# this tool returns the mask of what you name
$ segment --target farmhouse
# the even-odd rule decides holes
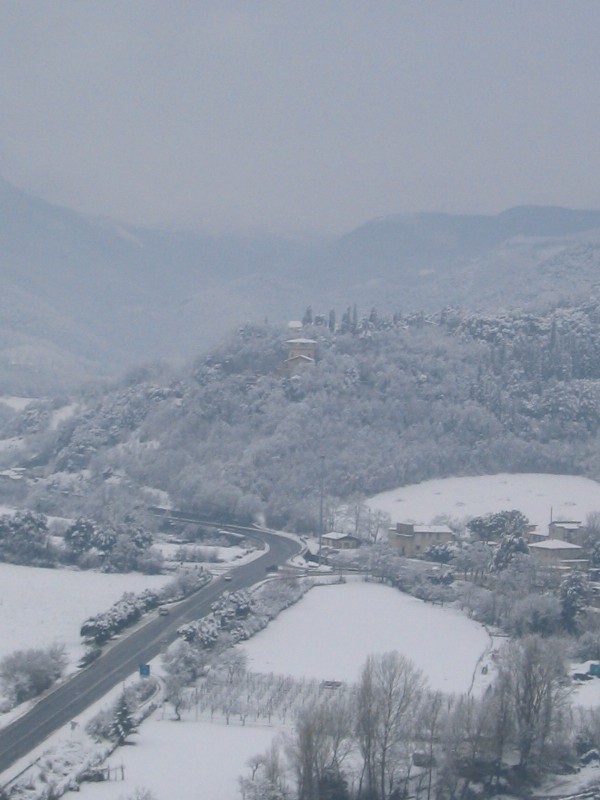
[[[322,535],[321,539],[323,547],[330,547],[336,549],[355,549],[359,547],[360,543],[359,539],[350,535],[333,531]]]
[[[585,529],[581,521],[567,520],[558,520],[550,522],[548,530],[549,532],[549,537],[558,539],[578,545],[582,545],[585,534]]]
[[[396,523],[395,527],[389,528],[388,540],[390,544],[398,550],[401,555],[412,557],[421,555],[432,545],[452,542],[455,538],[452,531],[447,525],[417,525],[410,523]]]
[[[582,553],[582,547],[576,544],[562,540],[551,538],[544,541],[530,543],[529,548],[530,552],[546,565],[549,566],[571,569],[582,569],[587,570],[589,566],[589,561],[581,557]]]

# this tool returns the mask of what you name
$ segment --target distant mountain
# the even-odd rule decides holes
[[[26,194],[0,180],[0,383],[12,390],[30,392],[56,390],[85,378],[107,375],[140,361],[193,356],[245,319],[263,319],[271,308],[278,309],[282,294],[289,291],[289,278],[281,278],[303,246],[271,239],[212,237],[179,232],[137,228],[103,220],[89,219]],[[48,363],[49,348],[62,353],[62,363]],[[27,342],[27,359],[18,345]]]
[[[307,305],[322,313],[356,304],[366,314],[373,305],[384,311],[437,310],[450,304],[478,310],[540,305],[595,293],[600,267],[600,211],[518,206],[495,216],[418,213],[376,219],[337,239],[310,244],[265,237],[210,236],[176,231],[147,229],[86,217],[31,196],[0,180],[0,385],[8,392],[43,393],[65,390],[83,379],[107,376],[140,362],[193,357],[243,322],[269,320],[280,322],[300,316]]]
[[[356,297],[367,296],[380,304],[395,304],[404,310],[422,309],[431,311],[453,304],[475,309],[492,309],[536,302],[554,301],[565,295],[572,299],[579,290],[584,295],[598,279],[589,269],[589,259],[600,267],[600,211],[577,211],[563,208],[522,206],[510,209],[495,216],[425,213],[392,216],[371,221],[330,244],[319,256],[327,290],[338,293],[340,284]],[[579,267],[582,245],[586,251],[587,268],[579,283]],[[554,268],[548,273],[546,266],[547,259],[564,264],[564,275]]]

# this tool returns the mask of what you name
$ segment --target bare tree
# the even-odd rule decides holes
[[[543,639],[536,634],[521,639],[511,641],[503,648],[499,662],[499,678],[505,681],[510,697],[516,733],[516,745],[519,753],[521,769],[525,770],[539,766],[544,760],[548,743],[553,735],[564,734],[568,719],[568,703],[569,689],[565,679],[566,673],[564,652],[556,640]]]
[[[370,657],[363,668],[357,693],[357,726],[356,731],[359,747],[363,760],[363,772],[360,782],[366,781],[366,790],[372,797],[387,798],[398,788],[404,769],[404,778],[408,774],[411,762],[410,745],[412,741],[416,724],[417,710],[421,701],[425,684],[422,674],[409,660],[394,651],[378,657]]]
[[[433,773],[436,760],[434,753],[434,745],[439,736],[441,725],[443,720],[444,700],[441,691],[428,693],[422,705],[418,720],[419,738],[424,742],[426,749],[424,754],[423,763],[426,769],[427,787],[427,800],[431,799]]]
[[[344,697],[321,700],[314,706],[304,708],[298,716],[293,735],[289,743],[288,752],[292,766],[296,774],[299,800],[316,800],[320,795],[320,787],[325,779],[340,776],[343,763],[353,746],[352,737],[352,717],[349,705]]]
[[[181,720],[181,712],[187,705],[188,698],[186,689],[201,671],[203,664],[203,657],[200,651],[196,650],[188,643],[183,640],[179,639],[162,655],[162,664],[165,674],[165,699],[172,704],[177,721]]]
[[[248,763],[251,769],[251,777],[242,777],[239,781],[243,800],[287,800],[289,794],[285,779],[285,769],[280,750],[278,741],[275,740],[268,751],[261,755],[253,757]]]

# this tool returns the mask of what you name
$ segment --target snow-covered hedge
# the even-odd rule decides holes
[[[224,593],[220,599],[213,604],[211,613],[202,619],[180,626],[177,634],[187,641],[207,649],[214,647],[220,641],[238,642],[249,638],[264,627],[283,610],[299,600],[315,583],[310,579],[294,579],[287,581],[276,580],[265,583],[254,593],[243,591]]]
[[[105,642],[118,632],[140,619],[143,614],[165,602],[182,598],[196,591],[211,581],[211,574],[204,569],[183,570],[175,579],[163,587],[160,591],[156,591],[147,589],[137,595],[133,593],[126,593],[109,609],[85,620],[80,629],[80,635],[88,641],[100,644]]]

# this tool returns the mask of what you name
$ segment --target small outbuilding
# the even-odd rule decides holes
[[[333,549],[354,549],[358,548],[360,544],[360,540],[356,537],[339,532],[333,531],[322,535],[321,542],[323,547],[329,547]]]

